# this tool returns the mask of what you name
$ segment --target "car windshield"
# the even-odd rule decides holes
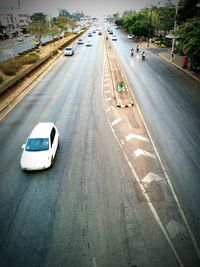
[[[65,50],[70,51],[73,49],[71,48],[65,48]]]
[[[45,151],[49,149],[49,142],[48,138],[29,138],[26,145],[25,150],[28,151]]]

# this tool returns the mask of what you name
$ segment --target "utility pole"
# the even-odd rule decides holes
[[[175,39],[175,34],[173,34],[172,44],[171,55],[171,61],[173,61],[174,53]],[[177,1],[175,15],[174,28],[174,32],[176,30],[177,26],[177,21],[178,7],[178,3]]]

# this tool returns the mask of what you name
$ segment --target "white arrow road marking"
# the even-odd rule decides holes
[[[112,99],[111,97],[107,98],[106,97],[105,101],[108,101]]]
[[[167,225],[166,227],[169,234],[172,240],[173,239],[177,236],[177,234],[181,233],[185,235],[186,236],[188,236],[187,232],[185,228],[182,224],[179,223],[174,220],[171,220]]]
[[[147,174],[142,180],[143,183],[150,183],[154,181],[161,181],[165,179],[161,177],[156,174],[150,172],[150,173]]]
[[[112,126],[114,126],[121,122],[122,120],[120,117],[118,118],[111,123]]]
[[[135,139],[137,139],[145,142],[149,142],[149,139],[140,135],[134,134],[129,134],[129,135],[125,137],[127,142],[134,138]]]
[[[136,149],[138,150],[135,150],[133,155],[131,155],[135,158],[142,156],[146,156],[151,158],[156,159],[156,155],[147,151],[140,149]]]

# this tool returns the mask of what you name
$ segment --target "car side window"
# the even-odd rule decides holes
[[[55,137],[56,131],[54,127],[53,127],[51,131],[50,137],[51,143],[51,148]]]

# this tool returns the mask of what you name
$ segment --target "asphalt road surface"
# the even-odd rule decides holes
[[[137,267],[148,266],[179,266],[177,260],[153,215],[128,165],[107,121],[102,93],[104,58],[103,36],[94,35],[91,39],[93,47],[75,46],[75,56],[61,58],[58,63],[32,90],[0,123],[0,139],[1,143],[0,160],[0,262],[2,267],[45,266],[59,267],[66,266],[118,267],[127,266]],[[189,129],[185,137],[191,144],[187,148],[183,146],[184,154],[179,154],[175,145],[180,149],[184,139],[176,143],[165,129],[169,127],[168,121],[159,119],[164,116],[171,117],[168,109],[161,115],[148,104],[149,95],[146,86],[150,79],[153,84],[159,83],[155,88],[155,95],[166,71],[171,73],[171,69],[156,56],[152,54],[152,60],[168,69],[163,73],[157,73],[157,80],[149,74],[142,83],[139,76],[134,85],[138,87],[137,96],[144,98],[144,107],[147,102],[147,119],[155,123],[153,134],[159,136],[158,143],[159,148],[164,148],[161,154],[170,169],[168,169],[180,196],[193,227],[197,238],[199,233],[198,206],[199,194],[195,195],[199,187],[198,174],[199,169],[198,134]],[[21,146],[34,126],[41,121],[54,121],[60,133],[60,144],[53,167],[45,171],[37,172],[25,172],[20,169]],[[194,106],[191,99],[191,94],[196,94],[197,84],[181,74],[173,68],[173,77],[168,76],[168,83],[181,77],[185,77],[182,85],[189,81],[193,92],[186,96],[187,103],[183,103],[181,88],[176,81],[181,106],[187,108],[189,104],[199,112],[198,106]],[[193,119],[188,122],[198,130],[199,120],[199,114],[183,113]],[[189,176],[179,176],[191,161],[196,172]],[[152,71],[147,62],[141,66],[142,72]],[[164,137],[172,139],[172,144],[166,148]],[[177,111],[169,100],[170,112]],[[181,124],[175,115],[173,125]],[[186,161],[179,165],[180,157]],[[194,192],[193,196],[185,192],[189,191]],[[177,131],[182,131],[181,127],[176,127]],[[163,98],[158,106],[162,106]],[[172,153],[172,161],[168,162]],[[194,157],[187,157],[188,153]],[[191,184],[187,179],[193,180]],[[168,97],[173,95],[168,92]],[[187,263],[183,266],[191,266]],[[171,96],[173,101],[177,100]],[[181,173],[175,172],[179,169]],[[138,62],[138,66],[143,63]],[[182,125],[187,124],[182,121]],[[194,101],[198,100],[197,96]]]
[[[183,72],[159,57],[158,54],[161,50],[157,48],[148,49],[139,44],[140,50],[138,54],[136,52],[136,44],[133,40],[129,40],[121,31],[117,31],[118,41],[113,42],[131,84],[134,89],[134,93],[138,101],[149,130],[158,150],[168,174],[178,195],[185,213],[192,227],[199,247],[200,245],[200,214],[199,210],[200,206],[200,135],[200,86],[199,82],[188,76]],[[141,57],[142,51],[146,51],[146,60],[142,61]],[[130,54],[131,48],[135,49],[134,58]]]

